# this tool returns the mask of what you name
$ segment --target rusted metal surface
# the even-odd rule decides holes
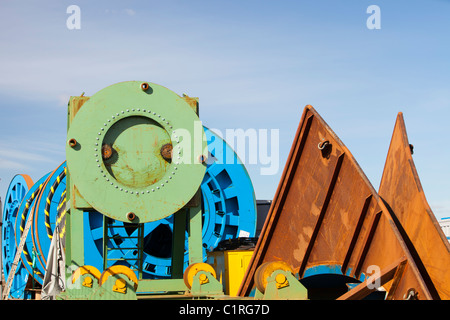
[[[315,110],[311,106],[307,106],[304,111],[277,190],[245,277],[239,291],[239,296],[248,296],[254,286],[254,275],[256,270],[262,263],[272,261],[283,261],[290,265],[301,280],[306,272],[322,266],[334,266],[335,273],[363,280],[371,274],[372,267],[376,266],[380,272],[369,280],[376,281],[387,290],[388,297],[394,299],[402,299],[409,289],[413,288],[420,299],[438,299],[439,295],[422,267],[422,263],[408,240],[387,208],[362,171],[350,152]],[[362,298],[376,289],[365,282],[351,290],[342,297],[346,299]]]
[[[395,125],[378,193],[386,203],[387,207],[391,209],[416,251],[421,260],[423,267],[434,285],[441,299],[450,299],[450,246],[426,199],[412,156],[412,146],[409,142],[402,113],[399,113]]]
[[[171,161],[172,157],[173,148],[172,144],[169,143],[162,146],[160,152],[163,159],[167,161]]]
[[[113,153],[113,151],[112,147],[108,144],[103,144],[101,149],[102,159],[106,160],[110,159]]]

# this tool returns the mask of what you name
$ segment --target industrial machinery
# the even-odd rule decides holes
[[[214,249],[223,240],[235,238],[240,236],[251,237],[255,236],[256,220],[256,205],[252,184],[244,166],[227,143],[197,120],[194,124],[199,125],[201,147],[208,147],[201,150],[205,158],[199,163],[198,154],[194,164],[187,164],[190,150],[187,141],[189,132],[183,132],[184,128],[179,128],[180,136],[174,137],[181,147],[174,158],[172,171],[182,176],[184,167],[200,168],[204,173],[197,177],[201,182],[196,194],[196,206],[201,212],[201,224],[199,260],[206,261],[206,253]],[[88,206],[79,213],[83,216],[82,227],[78,226],[83,231],[84,259],[85,263],[99,270],[103,270],[115,265],[122,265],[135,269],[137,275],[144,279],[155,279],[172,278],[172,246],[175,224],[174,214],[143,223],[141,219],[136,220],[107,218],[92,207]],[[57,222],[58,210],[67,199],[66,186],[67,165],[65,161],[54,171],[43,177],[34,186],[29,178],[25,190],[22,186],[25,182],[13,180],[9,189],[15,198],[6,203],[4,234],[11,234],[12,241],[6,252],[5,275],[9,275],[9,271],[15,252],[15,244],[20,242],[20,224],[24,225],[27,215],[18,214],[19,219],[15,219],[14,206],[19,207],[22,200],[26,199],[42,185],[30,206],[32,214],[34,215],[32,231],[28,237],[21,258],[24,263],[19,266],[24,269],[20,275],[16,273],[13,288],[17,286],[21,289],[11,290],[11,297],[22,298],[29,274],[38,286],[43,284],[47,264],[47,260],[54,229]],[[173,135],[174,124],[156,113],[159,109],[129,108],[122,111],[122,120],[108,133],[123,143],[124,135],[118,135],[124,124],[127,128],[125,136],[131,131],[143,130],[145,134],[142,143],[144,150],[145,161],[153,161],[156,157],[165,166],[158,168],[154,163],[133,175],[130,181],[121,181],[126,188],[122,194],[134,194],[133,201],[140,198],[131,189],[135,180],[140,178],[144,171],[164,169],[173,163],[171,158],[172,150],[165,155],[163,151],[172,147],[169,134]],[[194,119],[197,108],[197,100],[186,97],[180,98],[164,88],[157,86],[144,90],[138,86],[142,83],[135,83],[144,97],[152,97],[149,90],[155,90],[156,100],[145,101],[147,108],[156,103],[170,103],[173,98],[180,109]],[[126,156],[131,157],[130,152],[118,153],[119,148],[117,143],[113,145],[112,158],[105,162],[105,166],[112,170],[112,175],[121,176],[121,164],[125,169],[126,180],[130,163],[124,162]],[[189,244],[187,239],[178,244],[182,271],[189,266]],[[163,182],[148,189],[148,194],[161,190],[175,179],[175,174],[166,176]],[[163,149],[151,154],[146,144],[155,143],[158,136],[165,142]],[[80,101],[84,102],[88,101],[88,97],[73,97],[69,107],[81,107]],[[188,231],[178,227],[178,237],[183,238]],[[153,182],[154,177],[147,177],[147,181],[136,182],[142,184]],[[112,88],[114,92],[127,83],[123,83]],[[73,201],[82,201],[82,197],[72,196]],[[165,125],[168,131],[164,132],[158,121]],[[17,187],[21,187],[21,193],[14,192]],[[63,210],[61,219],[66,216],[66,210]],[[65,241],[65,229],[63,229],[62,237]],[[175,114],[180,111],[174,110],[171,114]],[[117,159],[120,154],[122,163]],[[136,137],[130,137],[132,142]],[[25,195],[28,188],[30,192]]]
[[[450,281],[447,269],[450,264],[450,247],[426,200],[415,168],[402,114],[398,114],[379,190],[375,191],[351,153],[312,106],[305,108],[273,201],[265,203],[269,209],[262,229],[258,228],[255,195],[245,167],[225,141],[200,123],[197,99],[178,95],[159,85],[147,82],[129,81],[112,85],[87,98],[83,95],[71,97],[68,105],[66,161],[35,183],[26,175],[15,175],[7,192],[3,217],[3,269],[7,279],[6,292],[9,298],[26,298],[33,286],[40,287],[46,297],[62,299],[121,299],[202,298],[313,299],[450,299]],[[236,248],[230,247],[231,242],[239,244]]]

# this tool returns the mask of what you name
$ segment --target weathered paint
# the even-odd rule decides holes
[[[386,203],[398,227],[411,244],[420,259],[422,273],[435,288],[441,299],[450,299],[450,273],[448,269],[450,265],[450,245],[440,227],[438,222],[426,200],[412,156],[412,147],[408,140],[403,114],[399,112],[395,125],[379,189],[379,194]],[[400,282],[396,290],[403,291],[408,289],[406,284]]]
[[[383,202],[366,177],[350,152],[315,110],[311,106],[307,106],[304,111],[276,193],[239,294],[243,296],[249,295],[254,285],[253,277],[257,268],[264,262],[281,260],[288,263],[300,278],[304,278],[306,270],[323,265],[340,265],[342,273],[357,279],[374,265],[380,269],[380,283],[389,290],[399,278],[411,288],[415,288],[421,299],[439,299],[434,286],[427,281],[427,277],[421,268],[420,258],[416,255]],[[350,291],[343,298],[360,298],[372,291],[363,283]],[[395,298],[403,297],[407,292],[399,290]],[[327,151],[323,153],[325,142]]]
[[[75,117],[69,116],[69,125],[66,150],[67,164],[73,185],[78,189],[80,195],[95,209],[113,219],[128,222],[127,213],[132,212],[137,216],[133,222],[145,223],[162,219],[178,211],[193,197],[199,188],[206,170],[206,165],[197,160],[208,151],[205,134],[199,118],[186,99],[161,86],[150,83],[148,90],[142,91],[140,81],[129,81],[112,85],[98,92],[88,99],[80,109],[69,105],[70,113],[78,110]],[[170,142],[177,157],[170,162],[166,161],[160,153],[161,147]],[[111,145],[114,154],[108,159],[103,159],[101,149],[103,144]],[[71,139],[76,139],[76,145],[70,144]]]

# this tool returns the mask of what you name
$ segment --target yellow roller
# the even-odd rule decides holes
[[[195,263],[193,264],[188,266],[185,271],[183,275],[183,279],[186,286],[190,289],[191,289],[193,283],[193,279],[196,274],[201,271],[203,271],[208,272],[212,274],[215,279],[216,277],[216,273],[213,267],[210,265],[206,263]],[[207,279],[203,279],[203,281],[207,281]]]
[[[281,261],[270,261],[272,262],[268,262],[264,263],[256,270],[254,278],[255,284],[258,290],[262,293],[264,293],[268,282],[267,279],[272,275],[274,271],[279,270],[288,271],[292,273],[293,273],[293,271],[291,267],[285,262]]]
[[[115,275],[122,274],[128,277],[128,279],[134,283],[134,289],[137,290],[138,284],[138,280],[134,272],[129,268],[125,266],[121,265],[116,265],[108,268],[109,269],[104,270],[100,277],[99,281],[99,285],[102,286],[103,282],[104,284],[108,278]]]
[[[99,280],[101,275],[100,271],[96,268],[92,266],[88,265],[84,265],[86,266],[82,266],[76,269],[72,276],[72,283],[75,283],[77,279],[81,276],[85,274],[89,274],[93,276],[98,280]]]

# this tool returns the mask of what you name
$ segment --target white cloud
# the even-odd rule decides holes
[[[0,154],[3,159],[3,161],[10,161],[4,159],[7,158],[12,160],[16,160],[30,162],[38,161],[43,162],[48,162],[52,163],[55,161],[50,158],[47,157],[40,154],[33,153],[20,150],[10,149],[2,147],[0,147]]]
[[[126,14],[130,16],[136,15],[135,14],[136,12],[132,9],[125,9]]]
[[[29,170],[30,168],[30,167],[22,163],[16,161],[4,159],[0,158],[0,169],[17,170]]]

